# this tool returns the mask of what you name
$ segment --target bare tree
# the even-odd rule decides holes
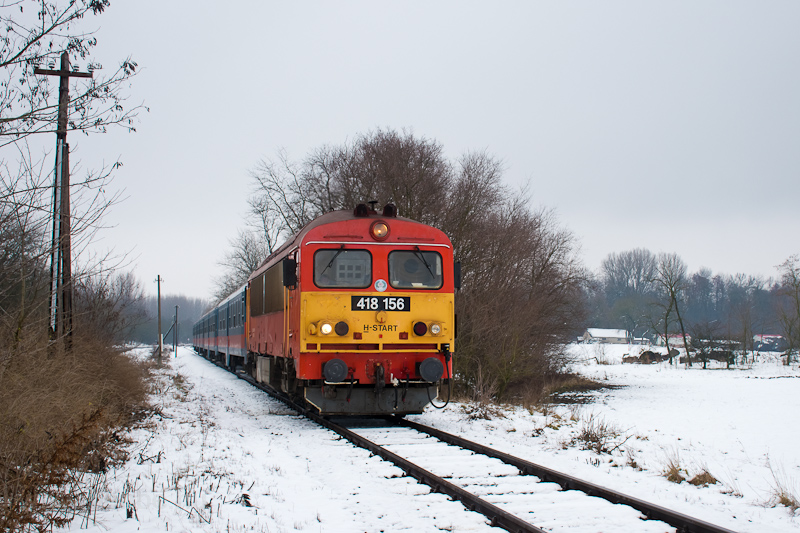
[[[721,350],[723,346],[720,342],[721,334],[721,324],[717,319],[710,321],[703,321],[694,323],[688,326],[692,337],[691,345],[697,350],[698,356],[703,363],[703,368],[706,369],[709,358],[717,352]],[[728,367],[732,363],[729,356],[727,359]]]
[[[497,207],[498,211],[486,216],[478,234],[484,238],[472,267],[465,272],[464,287],[457,302],[459,317],[459,371],[478,396],[482,396],[481,383],[494,387],[499,398],[514,392],[519,393],[542,386],[544,381],[560,371],[559,347],[569,339],[574,331],[574,324],[582,322],[583,312],[580,288],[586,274],[575,256],[576,249],[572,234],[556,226],[550,212],[533,212],[520,208],[525,203],[519,199]],[[516,205],[519,209],[508,208]]]
[[[215,280],[215,290],[213,296],[216,304],[238,290],[246,283],[250,274],[256,270],[267,257],[272,250],[268,245],[267,241],[258,234],[247,230],[241,230],[234,239],[229,242],[230,248],[219,264],[224,267],[223,274]]]
[[[676,253],[659,253],[657,261],[655,277],[651,280],[661,288],[663,299],[668,302],[665,306],[665,341],[668,337],[669,314],[674,310],[680,329],[686,354],[686,362],[687,366],[691,365],[689,345],[683,320],[681,316],[679,302],[687,284],[687,266]]]
[[[648,318],[657,288],[653,281],[656,273],[657,257],[646,249],[637,248],[629,251],[609,254],[601,264],[600,272],[605,300],[605,316],[600,320],[608,325],[624,324],[634,336],[643,336],[649,329],[649,322]]]
[[[673,365],[673,354],[669,343],[670,333],[673,329],[675,319],[673,317],[674,303],[671,297],[663,300],[654,300],[650,305],[650,313],[646,316],[651,329],[656,332],[656,335],[662,337],[667,350],[670,365]]]
[[[65,51],[71,56],[87,60],[98,42],[93,35],[79,29],[86,16],[102,14],[109,5],[109,0],[4,0],[0,5],[0,40],[4,43],[0,54],[0,109],[4,109],[0,121],[0,146],[11,144],[36,133],[55,132],[58,112],[58,84],[48,76],[34,76],[34,69],[39,66],[48,67]],[[134,121],[142,105],[124,109],[125,98],[120,91],[135,73],[137,64],[128,57],[108,76],[99,75],[77,83],[78,89],[69,99],[70,118],[69,129],[87,132],[104,132],[109,125],[118,125],[130,130],[136,130]],[[101,65],[92,64],[93,70]]]
[[[786,344],[786,365],[791,364],[793,354],[797,353],[800,348],[800,256],[794,254],[778,267],[781,276],[780,295],[778,318]]]
[[[631,293],[642,296],[654,291],[653,281],[656,276],[658,265],[658,261],[655,255],[647,249],[637,248],[624,252],[609,254],[601,264],[601,270],[606,288],[606,292],[618,298]]]
[[[457,161],[455,174],[450,182],[441,227],[451,239],[455,253],[468,273],[477,267],[475,261],[483,244],[479,227],[490,213],[494,212],[501,206],[509,207],[508,203],[513,194],[502,182],[503,169],[502,163],[485,152],[468,152]]]
[[[144,298],[144,291],[138,279],[130,272],[105,271],[82,277],[75,290],[75,319],[80,329],[86,334],[109,345],[119,344],[126,340],[132,328],[145,319],[146,314],[143,306]]]
[[[763,323],[763,317],[756,312],[758,294],[764,291],[765,282],[761,277],[738,274],[729,278],[727,284],[728,306],[728,321],[732,331],[738,338],[740,344],[742,357],[746,357],[747,352],[753,350],[753,338],[759,323]]]

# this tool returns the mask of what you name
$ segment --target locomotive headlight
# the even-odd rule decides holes
[[[371,235],[375,240],[382,241],[388,237],[389,233],[389,227],[385,222],[381,221],[376,221],[371,225],[370,230]]]
[[[323,323],[320,328],[320,332],[324,335],[329,335],[333,330],[333,326],[329,323]]]
[[[440,334],[442,329],[440,324],[436,323],[432,323],[430,327],[430,331],[432,335],[438,335]]]

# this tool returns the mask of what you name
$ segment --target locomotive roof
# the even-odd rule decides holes
[[[338,210],[326,213],[314,219],[284,242],[281,246],[268,256],[251,275],[249,280],[257,273],[263,272],[264,268],[276,258],[284,255],[286,251],[291,249],[299,244],[302,240],[311,230],[324,225],[352,220],[373,219],[391,219],[426,226],[422,223],[402,216],[386,217],[373,211],[367,216],[356,216],[353,210]]]

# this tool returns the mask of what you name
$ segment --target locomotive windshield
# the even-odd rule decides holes
[[[365,250],[349,250],[341,249],[329,249],[317,251],[314,256],[314,282],[317,287],[324,288],[365,288],[371,286],[371,274],[372,270],[371,255]]]
[[[389,253],[389,273],[390,283],[393,288],[406,289],[439,289],[443,286],[442,259],[440,253],[428,251],[422,251],[418,249],[411,251],[394,251]]]

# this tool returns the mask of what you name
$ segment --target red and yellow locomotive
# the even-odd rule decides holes
[[[260,382],[304,400],[324,414],[419,414],[437,393],[439,384],[448,382],[452,375],[451,355],[455,337],[454,290],[459,283],[451,242],[440,230],[396,215],[396,208],[389,203],[380,214],[361,203],[354,211],[335,211],[316,218],[276,251],[251,275],[243,291],[228,298],[195,325],[195,349],[235,369],[239,367]],[[236,309],[243,300],[244,316]],[[243,342],[246,350],[237,352]]]

